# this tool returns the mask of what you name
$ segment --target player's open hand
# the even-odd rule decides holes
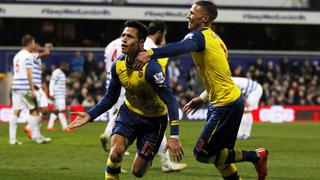
[[[190,111],[192,115],[193,114],[202,106],[204,102],[200,97],[195,97],[197,98],[194,98],[183,107],[183,110],[186,115],[190,113]]]
[[[179,138],[169,138],[169,139],[166,146],[165,151],[168,149],[170,149],[171,152],[173,157],[173,160],[178,161],[178,162],[182,160],[184,154],[182,146],[180,141]]]
[[[148,52],[149,51],[142,51],[144,52],[140,52],[136,57],[135,62],[133,66],[133,69],[136,70],[141,70],[145,64],[147,64],[150,59],[151,56],[150,55]]]
[[[75,128],[80,127],[86,124],[90,121],[91,118],[89,114],[82,112],[71,112],[71,115],[77,115],[76,119],[71,123],[70,122],[69,128],[71,129]]]

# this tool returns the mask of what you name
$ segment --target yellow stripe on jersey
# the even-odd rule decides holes
[[[169,58],[160,58],[159,57],[158,62],[160,65],[162,69],[162,71],[163,71],[165,76],[167,76],[167,68],[169,60]]]
[[[200,52],[193,52],[191,53],[199,73],[199,75],[203,82],[208,93],[209,99],[212,105],[217,106],[222,106],[230,103],[234,101],[240,97],[240,91],[238,87],[234,83],[231,78],[231,74],[228,63],[228,51],[224,42],[220,39],[218,35],[209,28],[207,28],[201,31],[204,37],[205,41],[205,49]]]

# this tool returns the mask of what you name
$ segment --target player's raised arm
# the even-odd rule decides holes
[[[205,41],[201,31],[193,31],[186,35],[184,39],[179,42],[176,42],[170,43],[160,48],[154,48],[150,49],[147,51],[141,52],[137,55],[136,60],[134,65],[134,69],[141,69],[150,59],[151,58],[160,58],[176,56],[194,51],[200,51],[204,50],[205,45]]]
[[[44,51],[40,52],[39,53],[37,56],[37,58],[40,58],[50,55],[52,47],[53,47],[52,43],[45,43],[44,47]]]
[[[173,158],[179,161],[181,160],[183,155],[183,151],[179,138],[179,123],[178,104],[176,100],[174,95],[168,85],[165,77],[161,67],[157,62],[157,61],[154,60],[148,64],[146,71],[146,79],[153,87],[156,91],[159,96],[166,105],[167,106],[170,122],[170,138],[167,145],[168,147],[172,152]]]

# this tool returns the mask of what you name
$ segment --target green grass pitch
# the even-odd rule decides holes
[[[8,144],[8,124],[0,124],[0,180],[10,180],[12,179],[23,180],[103,180],[106,158],[107,156],[100,146],[99,136],[103,131],[105,127],[105,123],[94,123],[78,129],[76,132],[68,133],[59,131],[52,133],[44,131],[44,134],[53,138],[53,143],[45,145],[37,145],[32,142],[23,134],[22,125],[19,124],[18,137],[24,144],[20,146],[13,146]],[[241,149],[253,149],[261,147],[269,148],[270,154],[268,162],[269,168],[269,174],[267,179],[274,180],[316,180],[320,179],[320,123],[294,123],[280,124],[256,123],[253,129],[253,136],[250,140],[244,141],[237,141],[236,148]],[[203,122],[197,121],[191,122],[183,122],[181,126],[181,138],[185,153],[184,162],[188,164],[188,168],[178,173],[161,173],[160,167],[159,157],[155,157],[152,168],[143,179],[150,180],[198,180],[221,179],[217,171],[212,165],[198,163],[193,159],[192,150],[198,136],[203,126]],[[251,180],[256,179],[255,172],[253,165],[249,163],[240,163],[238,167],[240,175],[246,180]],[[134,156],[132,155],[124,157],[122,168],[129,170]],[[136,179],[131,173],[122,174],[122,180]],[[134,144],[129,150],[134,154]]]

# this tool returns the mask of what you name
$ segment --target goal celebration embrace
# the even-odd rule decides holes
[[[7,0],[0,2],[0,119],[0,180],[133,180],[137,179],[154,180],[316,180],[320,177],[319,165],[320,137],[320,1],[314,0],[160,0]]]

